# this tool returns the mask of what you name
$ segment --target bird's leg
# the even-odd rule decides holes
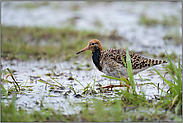
[[[110,87],[112,92],[112,88],[115,87],[127,87],[127,91],[129,92],[129,89],[130,85],[129,84],[125,85],[122,85],[120,81],[120,85],[108,85],[100,88],[108,88],[109,89]],[[126,79],[128,81],[129,81],[127,77]]]

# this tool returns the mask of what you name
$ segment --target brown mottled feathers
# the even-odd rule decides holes
[[[122,55],[126,63],[126,51],[121,49],[109,49],[102,51],[102,46],[101,42],[97,39],[91,39],[93,40],[89,41],[87,46],[83,49],[76,53],[77,54],[87,50],[91,50],[92,52],[92,59],[97,69],[107,75],[116,77],[120,78],[119,74],[120,75],[124,77],[128,77],[128,75],[124,64],[121,55]],[[131,52],[129,52],[131,59],[132,69],[133,75],[134,75],[148,68],[152,65],[152,66],[157,65],[163,63],[167,63],[166,61],[149,59],[141,56],[135,53]]]
[[[131,58],[132,69],[139,69],[144,68],[149,66],[149,68],[151,63],[152,66],[164,63],[168,63],[166,61],[160,60],[155,60],[146,58],[139,55],[135,53],[131,52],[129,52],[129,54]],[[121,59],[121,55],[122,55],[126,63],[126,51],[121,49],[110,49],[112,48],[104,50],[101,54],[101,61],[106,61],[110,59],[115,61],[125,67],[123,61],[122,57]]]

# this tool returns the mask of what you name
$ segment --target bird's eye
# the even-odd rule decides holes
[[[91,43],[91,45],[94,45],[94,43]]]

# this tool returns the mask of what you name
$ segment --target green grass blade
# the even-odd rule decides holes
[[[176,76],[177,74],[176,66],[172,63],[171,57],[170,59],[169,55],[165,49],[165,51],[167,55],[168,60],[169,58],[170,65],[173,69],[173,70],[175,73]]]
[[[131,81],[133,92],[135,92],[136,84],[135,86],[134,78],[132,70],[131,59],[128,51],[128,47],[127,49],[126,52],[126,56],[127,60],[126,58],[127,66],[127,71],[129,79],[130,83]]]
[[[72,78],[78,82],[83,88],[85,88],[81,82],[80,82],[76,79],[70,76]]]
[[[115,80],[122,80],[119,78],[113,77],[113,76],[101,75],[103,77]]]
[[[54,86],[60,87],[60,86],[53,84],[49,83],[46,81],[42,79],[37,80],[42,83]]]
[[[173,99],[171,104],[171,108],[177,100],[178,99],[178,95],[176,95]]]
[[[179,57],[178,68],[178,78],[177,76],[178,80],[177,83],[179,87],[179,90],[182,90],[182,69],[180,68],[182,68],[180,63],[180,59]]]
[[[177,93],[176,88],[175,90],[176,86],[176,85],[164,78],[158,70],[156,70],[152,65],[152,67],[161,78],[168,84],[171,89],[172,89],[173,93],[176,93],[177,96]],[[174,87],[175,87],[175,88],[174,88]]]
[[[51,79],[61,86],[63,85],[61,84],[55,80],[55,79],[50,76],[49,76]]]
[[[182,102],[181,100],[180,100],[175,108],[175,113],[178,114],[178,110],[181,108]]]

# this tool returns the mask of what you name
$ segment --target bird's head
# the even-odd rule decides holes
[[[81,53],[82,52],[87,50],[91,50],[93,52],[97,51],[95,50],[100,50],[101,53],[102,51],[102,47],[101,42],[97,39],[93,39],[89,41],[87,46],[83,49],[76,53],[77,54]]]

